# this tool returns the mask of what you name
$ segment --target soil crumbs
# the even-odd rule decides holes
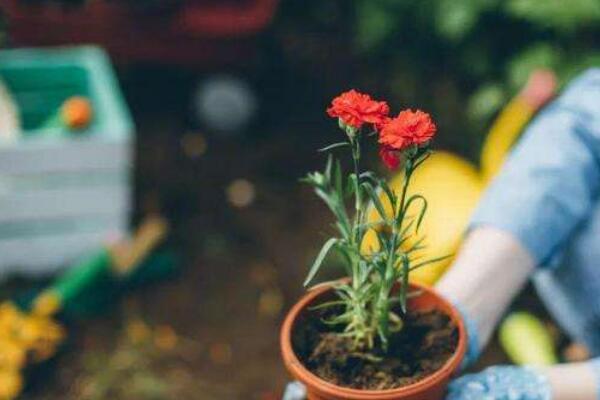
[[[301,361],[312,372],[323,379],[338,386],[367,390],[383,390],[401,387],[417,382],[440,369],[453,354],[458,344],[458,329],[445,314],[435,311],[408,313],[405,317],[405,324],[402,331],[390,337],[388,353],[379,348],[370,353],[357,352],[352,345],[352,340],[339,335],[313,315],[296,326],[303,326],[294,335],[294,348]]]

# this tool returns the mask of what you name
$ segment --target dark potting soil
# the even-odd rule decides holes
[[[410,312],[404,317],[405,325],[401,332],[391,335],[388,351],[384,352],[381,348],[369,353],[354,350],[351,339],[342,337],[322,322],[323,313],[315,311],[310,312],[297,322],[293,338],[294,351],[305,366],[312,372],[323,379],[336,385],[358,389],[381,390],[397,388],[417,382],[441,368],[454,352],[458,343],[458,330],[449,317],[436,310],[424,312]]]

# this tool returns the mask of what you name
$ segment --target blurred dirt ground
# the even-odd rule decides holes
[[[328,220],[325,211],[297,181],[310,168],[319,167],[321,161],[314,150],[333,137],[319,137],[323,123],[314,124],[304,118],[317,106],[311,98],[298,99],[285,116],[282,105],[262,104],[261,111],[279,114],[259,118],[248,131],[238,136],[224,137],[202,130],[192,121],[190,108],[193,86],[202,77],[176,70],[134,68],[121,72],[122,84],[137,125],[135,183],[136,221],[146,212],[161,210],[172,223],[173,231],[167,247],[176,249],[181,260],[179,274],[165,281],[151,284],[129,293],[105,314],[83,321],[72,321],[69,325],[69,341],[60,357],[49,365],[33,370],[25,399],[278,399],[287,378],[279,360],[278,327],[284,311],[301,293],[301,282],[310,258],[317,249]],[[27,288],[30,282],[20,281],[9,284],[14,292]],[[312,116],[324,119],[321,110]]]
[[[326,209],[296,180],[311,169],[322,167],[323,160],[314,150],[335,139],[336,128],[323,114],[327,99],[299,80],[262,97],[259,120],[243,135],[225,138],[195,126],[190,117],[190,98],[198,76],[174,70],[150,70],[141,68],[121,71],[122,84],[137,124],[137,159],[135,168],[136,222],[145,212],[161,210],[174,225],[169,245],[177,250],[181,259],[180,272],[169,280],[153,283],[129,293],[105,314],[87,320],[71,322],[69,342],[58,359],[29,375],[31,385],[23,399],[35,400],[134,400],[138,399],[263,400],[279,399],[287,376],[279,360],[278,329],[284,312],[302,292],[301,283],[310,261],[317,251],[330,221]],[[500,351],[493,349],[484,356],[483,364],[506,361]],[[28,287],[29,282],[11,283],[12,288]],[[290,93],[283,102],[277,100],[284,90]]]

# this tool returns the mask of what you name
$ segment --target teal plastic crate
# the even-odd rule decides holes
[[[34,49],[16,49],[0,51],[0,75],[13,95],[19,108],[24,130],[22,137],[16,143],[0,143],[0,171],[7,173],[25,173],[106,168],[108,159],[115,166],[131,160],[130,156],[124,153],[122,144],[132,141],[134,129],[130,114],[126,106],[108,57],[104,51],[96,47],[86,46],[82,47]],[[55,134],[60,128],[39,128],[44,121],[51,117],[65,100],[72,95],[83,95],[89,98],[94,109],[94,117],[90,127],[83,132],[77,133]]]
[[[9,272],[34,273],[51,272],[67,265],[81,255],[100,246],[108,235],[126,235],[131,204],[131,189],[130,180],[133,155],[134,126],[108,57],[104,51],[96,47],[84,46],[67,48],[15,49],[0,51],[0,75],[18,105],[23,131],[17,141],[0,142],[0,255],[0,276]],[[43,123],[54,114],[65,100],[74,95],[83,95],[91,101],[94,112],[92,123],[85,130],[78,132],[62,132],[60,128],[42,128]]]
[[[0,75],[12,93],[19,107],[26,137],[44,138],[45,130],[58,128],[38,129],[56,111],[65,100],[74,95],[81,95],[90,99],[94,109],[94,118],[90,127],[84,131],[83,135],[101,135],[107,138],[119,139],[130,136],[133,131],[133,126],[129,112],[125,104],[108,58],[105,52],[98,47],[85,47],[40,49],[17,49],[0,51]]]

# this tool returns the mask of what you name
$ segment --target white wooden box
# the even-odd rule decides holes
[[[0,144],[0,277],[10,274],[47,274],[68,266],[79,257],[102,246],[109,236],[126,234],[131,207],[131,171],[132,167],[134,131],[129,112],[125,104],[108,58],[102,49],[87,47],[36,49],[20,49],[0,51],[0,77],[5,83],[19,107],[24,128],[23,135],[17,141]],[[65,99],[73,95],[82,95],[90,98],[94,111],[93,123],[84,132],[54,135],[49,131],[58,128],[40,128],[41,123],[57,110]]]

